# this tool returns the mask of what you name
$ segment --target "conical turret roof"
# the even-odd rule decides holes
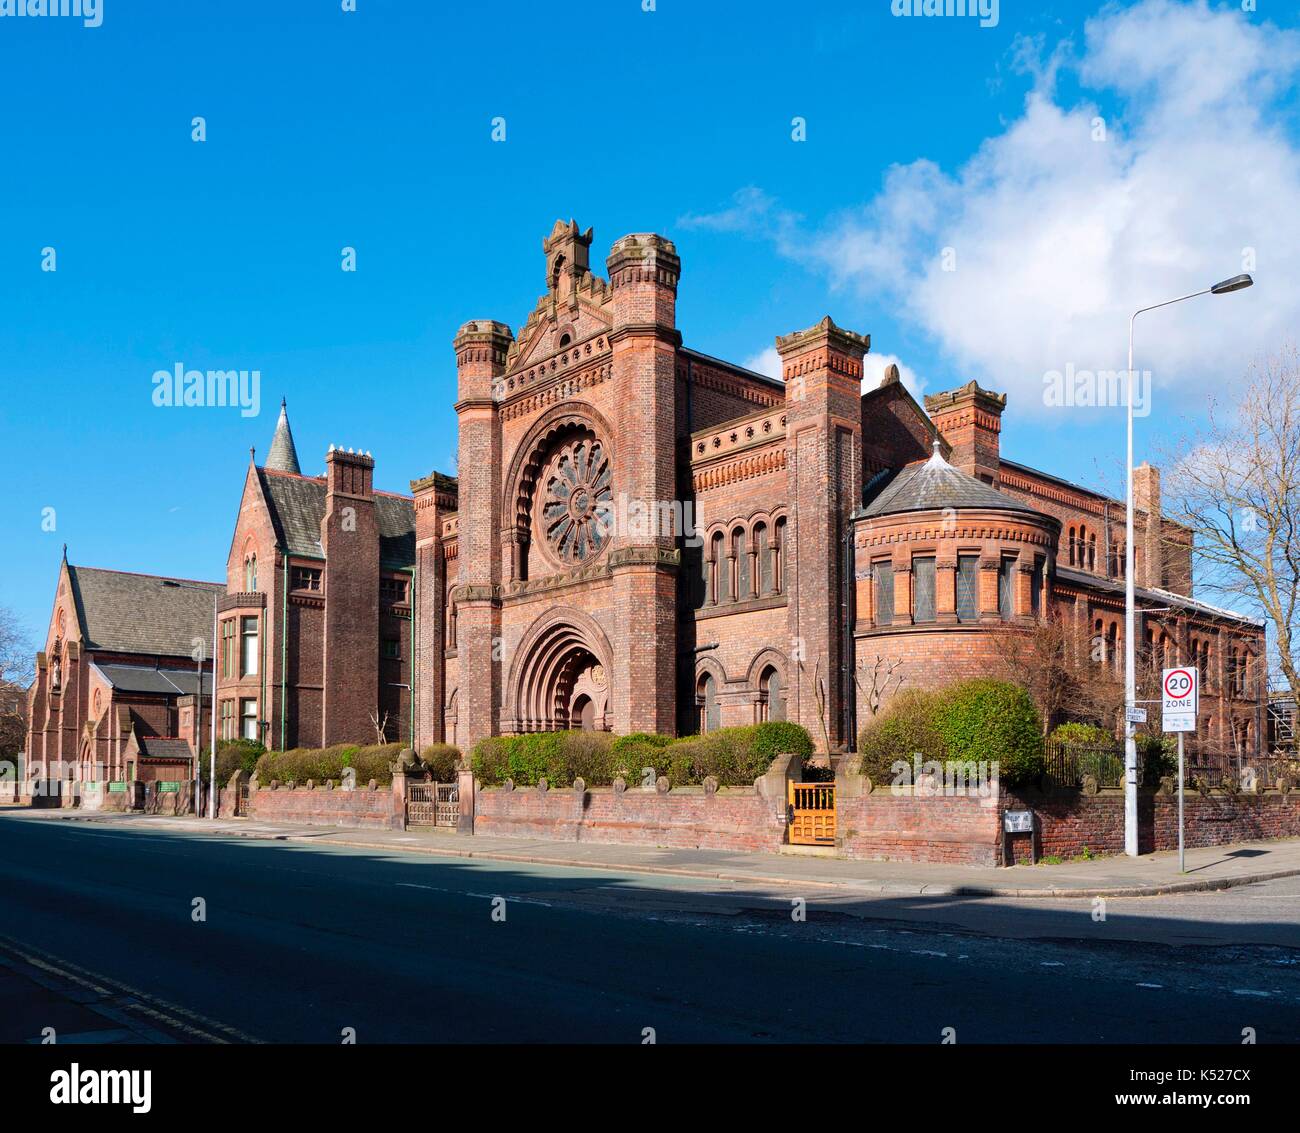
[[[283,398],[280,412],[269,454],[265,462],[264,468],[295,474],[301,474],[295,446],[287,415],[287,403]]]
[[[902,512],[970,508],[997,509],[1032,513],[1036,510],[1016,498],[1000,491],[950,464],[942,455],[936,440],[933,454],[928,460],[907,466],[897,473],[874,497],[861,514],[868,516],[879,516]]]

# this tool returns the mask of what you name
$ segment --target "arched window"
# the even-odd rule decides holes
[[[784,590],[784,579],[785,557],[784,552],[786,541],[786,520],[783,516],[775,521],[772,543],[773,580],[773,593],[782,594]]]
[[[760,688],[763,695],[761,702],[761,718],[765,720],[782,721],[786,719],[784,695],[778,671],[775,667],[767,667],[760,678]]]
[[[754,551],[757,565],[757,582],[756,591],[759,596],[766,596],[772,593],[772,573],[771,550],[768,530],[765,524],[757,523],[753,530]]]
[[[244,565],[245,570],[244,587],[245,592],[256,592],[257,588],[257,562],[256,553],[247,556]]]
[[[1087,567],[1091,571],[1095,571],[1096,567],[1096,534],[1090,534],[1088,541]]]
[[[732,532],[732,546],[736,575],[735,598],[742,601],[752,597],[752,567],[745,530],[738,526]]]
[[[1069,529],[1068,561],[1070,566],[1076,565],[1076,546],[1077,542],[1076,535],[1076,528],[1072,526]]]
[[[723,534],[719,532],[713,536],[711,547],[712,584],[710,594],[710,601],[715,604],[726,601],[730,591],[730,586]]]
[[[717,695],[716,681],[712,674],[706,673],[700,677],[697,686],[697,706],[699,713],[699,732],[702,734],[718,730],[720,724],[720,716]]]

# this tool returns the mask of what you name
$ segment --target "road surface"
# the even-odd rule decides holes
[[[70,1041],[242,1041],[339,1043],[352,1032],[358,1042],[545,1042],[660,1043],[737,1041],[937,1043],[953,1027],[958,1042],[1238,1042],[1250,1027],[1260,1043],[1300,1042],[1300,879],[1293,878],[1219,892],[1110,902],[809,895],[802,919],[790,891],[757,892],[720,881],[356,849],[326,844],[197,836],[183,824],[61,821],[0,811],[0,1042],[38,1042],[48,1026]]]

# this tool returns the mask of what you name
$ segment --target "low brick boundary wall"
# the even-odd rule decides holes
[[[1001,807],[997,794],[980,795],[972,789],[952,794],[913,794],[910,789],[897,794],[885,787],[867,794],[837,798],[838,843],[841,856],[857,859],[944,863],[977,866],[994,866],[1000,863]]]
[[[402,830],[406,824],[404,802],[386,785],[373,789],[363,785],[351,790],[318,785],[313,787],[251,787],[248,796],[248,818],[267,821],[353,828],[391,829]],[[220,793],[220,812],[222,817],[232,817],[234,812],[234,790],[224,787]]]
[[[1034,812],[1041,854],[1066,858],[1081,856],[1085,850],[1103,855],[1124,852],[1124,797],[1121,789],[1107,789],[1090,796],[1081,791],[1023,792],[1004,796],[1001,809],[1028,809]],[[1184,793],[1185,843],[1188,848],[1272,839],[1300,837],[1300,790],[1284,794],[1278,790],[1231,794],[1216,789],[1204,796],[1194,790]],[[1178,795],[1144,791],[1138,795],[1139,853],[1178,848]],[[1030,850],[1028,835],[1012,838],[1012,852],[1017,862],[1029,860]]]
[[[535,787],[476,789],[473,833],[507,837],[542,838],[571,842],[592,842],[749,851],[776,851],[785,840],[784,805],[760,794],[757,788],[720,788],[712,795],[700,787],[681,787],[665,792],[637,787],[618,792],[609,787],[578,790],[572,787],[542,791]]]

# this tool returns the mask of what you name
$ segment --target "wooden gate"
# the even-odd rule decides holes
[[[836,836],[835,785],[828,783],[796,783],[791,780],[788,784],[788,803],[789,843],[793,845],[834,845]]]
[[[241,780],[237,789],[235,801],[235,816],[240,817],[249,817],[249,794],[250,790],[248,782]]]

